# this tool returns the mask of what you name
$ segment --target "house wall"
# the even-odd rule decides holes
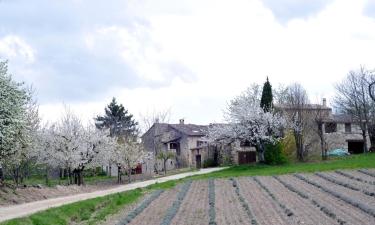
[[[349,133],[345,132],[345,123],[337,123],[337,132],[331,133],[325,133],[325,142],[326,140],[328,150],[337,149],[339,148],[348,150],[348,140],[363,140],[361,128],[358,124],[351,124],[351,132]],[[370,141],[368,133],[367,136],[367,145],[370,146]]]

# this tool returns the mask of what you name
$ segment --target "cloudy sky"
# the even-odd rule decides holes
[[[268,75],[272,84],[298,82],[305,86],[314,101],[324,96],[330,99],[334,94],[333,84],[341,80],[349,70],[365,65],[369,68],[375,68],[375,0],[180,0],[0,0],[0,59],[9,59],[9,69],[15,79],[31,84],[36,88],[42,116],[46,120],[57,120],[61,114],[63,102],[84,119],[88,120],[103,112],[104,107],[114,96],[137,117],[143,113],[171,108],[173,122],[183,117],[189,123],[200,123],[221,122],[223,110],[230,99],[239,94],[252,83],[263,83]]]

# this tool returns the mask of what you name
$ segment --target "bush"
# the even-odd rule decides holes
[[[275,165],[283,164],[287,162],[287,159],[283,152],[283,146],[280,142],[275,144],[268,143],[270,144],[266,144],[265,152],[264,157],[265,155],[265,162],[266,164]]]
[[[216,167],[217,165],[217,163],[212,159],[206,159],[203,163],[203,168]]]

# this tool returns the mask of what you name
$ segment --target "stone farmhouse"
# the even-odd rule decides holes
[[[241,164],[246,163],[256,162],[256,155],[255,148],[251,147],[248,143],[244,143],[236,142],[226,146],[208,145],[206,140],[206,136],[208,129],[208,125],[185,124],[182,118],[178,124],[156,123],[141,137],[145,150],[149,152],[153,152],[155,156],[161,151],[171,151],[175,153],[175,158],[167,161],[167,170],[177,169],[175,168],[193,167],[200,168],[206,160],[210,160],[215,164],[237,163]],[[161,171],[163,168],[163,163],[159,160],[154,160],[155,171]]]
[[[178,124],[156,123],[141,137],[145,150],[153,153],[154,157],[161,151],[171,151],[175,153],[175,158],[167,160],[167,170],[189,167],[194,168],[198,168],[202,167],[205,161],[210,160],[216,164],[244,164],[256,162],[257,158],[256,149],[247,142],[236,141],[227,145],[208,145],[206,138],[207,131],[210,125],[204,125],[186,124],[182,118]],[[327,107],[325,99],[322,105],[311,104],[305,105],[303,111],[311,115],[316,114],[317,110],[322,115],[324,139],[327,150],[338,149],[347,149],[351,154],[362,153],[364,143],[362,137],[360,126],[352,120],[351,116],[332,113],[332,108]],[[308,154],[319,156],[321,155],[320,140],[316,133],[310,132],[310,140],[315,144],[311,147],[312,151]],[[148,162],[148,170],[161,171],[163,168],[163,162],[154,158],[154,162]],[[286,115],[294,110],[294,109],[286,105],[274,106]],[[370,146],[370,141],[367,137],[368,146]],[[315,118],[311,117],[308,119],[312,120]]]
[[[328,107],[326,99],[323,99],[322,104],[310,104],[304,105],[302,110],[306,115],[313,125],[311,126],[318,126],[315,124],[313,124],[315,119],[317,115],[321,118],[323,124],[322,128],[325,142],[324,145],[327,150],[339,149],[343,149],[348,150],[348,152],[352,154],[356,154],[363,153],[364,141],[363,142],[362,131],[360,125],[349,115],[341,114],[337,114],[333,113],[332,108]],[[321,155],[320,140],[316,132],[312,131],[308,133],[310,141],[316,143],[310,148],[313,150],[310,154],[317,155]],[[293,107],[286,105],[276,105],[275,108],[282,111],[286,116],[290,115],[294,111]],[[367,146],[370,146],[370,141],[369,136],[367,131],[366,133],[367,141]]]

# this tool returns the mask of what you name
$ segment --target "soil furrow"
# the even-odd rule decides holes
[[[309,174],[305,174],[304,176],[309,179],[319,183],[321,185],[331,190],[346,196],[350,198],[354,198],[355,200],[363,203],[367,205],[371,208],[375,208],[375,198],[369,196],[365,194],[360,191],[356,191],[346,187],[341,184],[334,183],[316,175]]]
[[[254,215],[259,225],[278,225],[297,224],[293,217],[289,217],[285,214],[283,209],[262,189],[252,180],[246,177],[242,178],[238,178],[238,184],[240,188],[240,191],[242,195],[249,204]]]
[[[375,185],[375,181],[371,181],[371,177],[370,179],[367,175],[359,174],[361,173],[356,173],[352,171],[336,171],[334,172],[340,175],[348,178],[352,180],[355,180],[359,182],[365,183],[371,185]]]
[[[329,217],[325,214],[318,208],[310,203],[309,200],[305,199],[294,193],[290,191],[272,177],[258,177],[258,179],[274,196],[280,203],[286,206],[292,210],[298,224],[326,224],[328,225],[337,224],[337,221]]]
[[[208,181],[195,181],[191,186],[189,191],[183,201],[177,213],[170,224],[176,225],[180,224],[189,225],[207,225],[209,222],[208,211],[209,213],[208,194]]]
[[[342,200],[337,198],[315,186],[310,185],[291,175],[284,175],[277,178],[288,184],[317,202],[326,207],[335,214],[339,218],[347,222],[347,224],[353,224],[364,225],[375,224],[375,218],[364,212],[356,207],[353,206]]]
[[[365,203],[367,202],[366,201],[362,201],[355,198],[355,196],[353,197],[348,197],[350,196],[348,193],[344,194],[342,194],[346,192],[345,191],[339,190],[335,190],[336,187],[330,187],[330,185],[327,187],[325,181],[318,177],[316,178],[318,179],[314,180],[310,177],[310,178],[306,176],[310,176],[308,175],[303,176],[299,174],[294,174],[294,176],[303,181],[311,185],[315,186],[328,193],[335,197],[344,201],[347,203],[352,205],[356,207],[369,214],[370,215],[375,217],[375,212],[374,208]],[[348,192],[351,190],[347,189],[345,190]]]
[[[173,189],[166,191],[163,193],[154,201],[141,213],[130,222],[129,224],[134,225],[143,225],[156,224],[160,224],[166,211],[173,203],[176,198],[179,188],[173,188]]]
[[[215,198],[216,220],[217,225],[250,225],[251,223],[245,211],[244,211],[232,185],[228,180],[219,179],[215,181]]]

